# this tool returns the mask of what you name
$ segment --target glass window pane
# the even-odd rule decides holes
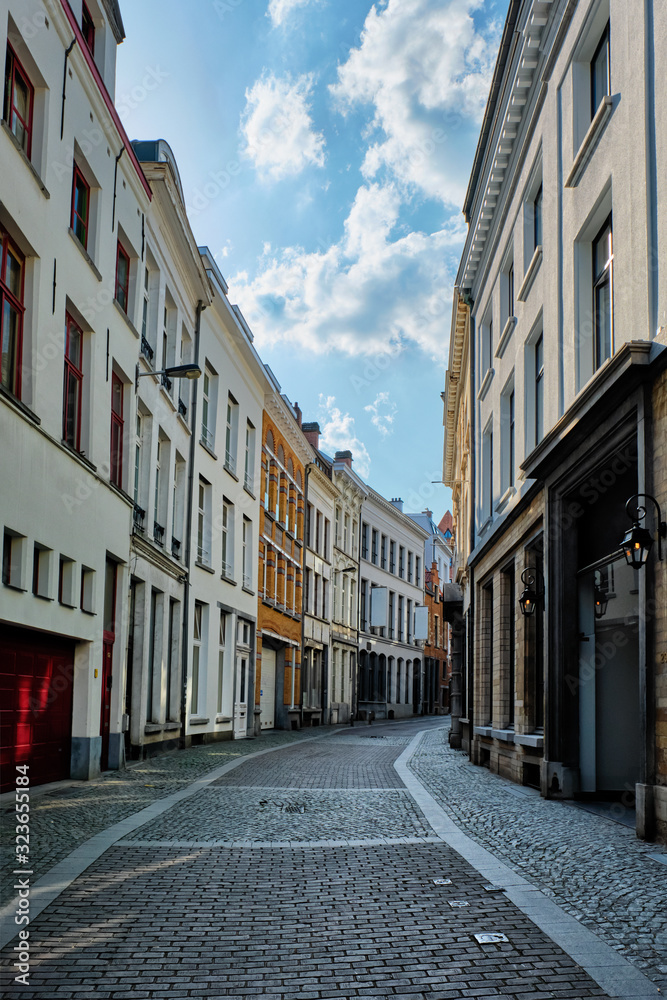
[[[22,266],[22,262],[18,255],[8,245],[7,252],[5,270],[5,283],[10,292],[21,302],[22,297],[21,292]]]

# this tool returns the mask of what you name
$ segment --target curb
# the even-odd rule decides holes
[[[622,1000],[646,1000],[662,995],[657,986],[601,939],[560,908],[554,901],[466,834],[450,817],[410,769],[408,764],[425,735],[434,730],[419,732],[393,764],[410,794],[439,838],[459,854],[481,875],[491,883],[503,888],[514,905],[548,936],[610,996]]]

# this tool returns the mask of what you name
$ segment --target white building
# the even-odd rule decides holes
[[[0,204],[2,364],[0,422],[4,459],[14,473],[2,479],[0,505],[3,534],[3,584],[0,590],[0,664],[13,715],[6,749],[11,762],[29,759],[34,783],[70,776],[86,778],[123,762],[124,665],[127,640],[126,595],[129,587],[129,543],[132,515],[130,445],[135,416],[134,379],[139,337],[126,318],[124,303],[137,258],[120,259],[118,247],[125,236],[136,253],[152,194],[113,106],[116,46],[124,36],[116,3],[51,3],[48,10],[33,0],[5,0],[0,7],[1,49],[5,97],[0,135]]]
[[[428,612],[424,604],[424,576],[423,555],[426,532],[403,513],[401,499],[388,501],[368,487],[368,495],[362,505],[360,578],[358,712],[364,714],[375,713],[375,718],[391,718],[417,714],[421,711],[424,688],[422,642],[428,637]]]
[[[136,416],[128,440],[128,461],[131,471],[134,506],[127,679],[125,687],[125,712],[129,721],[127,755],[137,759],[177,745],[183,736],[183,630],[188,554],[185,531],[190,499],[190,475],[193,398],[192,381],[156,374],[164,369],[193,361],[202,311],[211,303],[212,292],[187,220],[182,186],[173,154],[165,141],[132,143],[153,192],[151,207],[133,245],[123,228],[119,238],[131,261],[127,314],[139,341]]]
[[[257,624],[261,443],[264,397],[273,387],[254,348],[252,334],[239,309],[228,301],[226,283],[207,247],[202,249],[201,259],[213,290],[213,302],[203,315],[197,356],[203,375],[197,382],[193,474],[193,504],[190,541],[191,565],[187,628],[188,682],[186,697],[186,742],[241,738],[253,733],[254,684]]]

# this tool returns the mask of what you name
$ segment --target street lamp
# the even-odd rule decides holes
[[[657,501],[653,496],[646,494],[637,494],[626,500],[626,512],[632,521],[632,525],[626,533],[620,545],[627,563],[635,569],[639,569],[646,564],[653,545],[653,536],[647,528],[642,527],[640,523],[646,517],[646,506],[634,502],[641,497],[651,501],[655,505],[658,515],[658,558],[662,561],[662,552],[661,539],[667,536],[667,523],[662,520],[661,510]],[[632,506],[636,511],[636,515],[631,514]]]
[[[521,613],[525,616],[532,616],[536,609],[538,600],[543,592],[543,587],[541,581],[541,575],[536,568],[527,567],[521,575],[521,579],[525,587],[519,599],[519,605]]]
[[[608,603],[608,593],[599,587],[595,587],[594,596],[594,614],[596,619],[600,619],[604,617],[607,611]]]
[[[201,369],[197,364],[187,364],[168,367],[160,371],[153,371],[143,372],[139,370],[139,366],[137,363],[135,374],[135,393],[138,389],[138,382],[139,378],[147,376],[164,376],[176,378],[198,379],[202,374]]]

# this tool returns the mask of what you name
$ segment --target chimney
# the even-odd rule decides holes
[[[400,512],[403,512],[403,507],[404,501],[400,498],[391,498],[391,504],[395,506]]]
[[[321,433],[319,424],[316,422],[310,422],[301,424],[302,432],[309,443],[315,450],[319,450],[319,438]]]
[[[433,517],[433,512],[427,508],[423,509],[423,513],[427,515],[430,521]]]
[[[342,462],[346,465],[351,469],[353,460],[351,451],[348,450],[344,451],[337,451],[335,454],[335,462]]]
[[[295,401],[294,408],[298,425],[300,428],[302,425],[302,412],[299,406],[298,402]]]

